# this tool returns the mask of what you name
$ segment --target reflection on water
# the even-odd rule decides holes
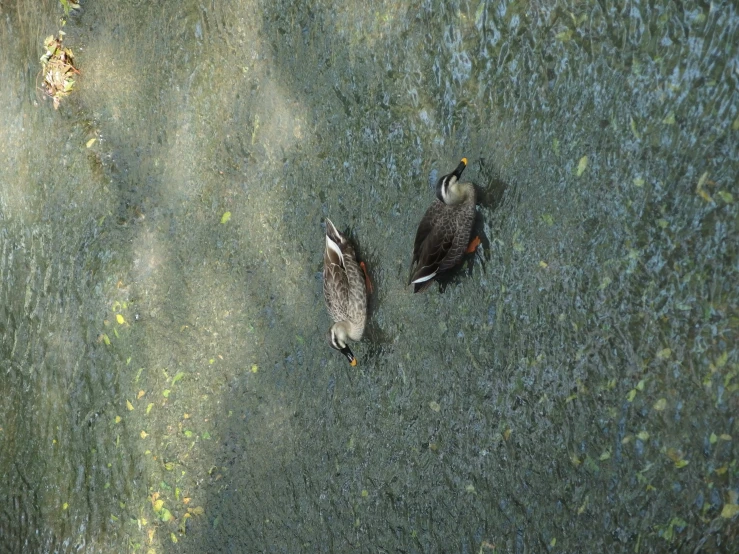
[[[8,552],[413,551],[724,551],[737,540],[737,302],[737,134],[739,130],[737,15],[734,4],[579,2],[264,3],[250,2],[91,2],[64,27],[82,73],[76,92],[55,112],[34,87],[43,37],[57,32],[61,8],[52,1],[22,1],[0,7],[3,51],[0,114],[0,339],[3,376],[0,395],[1,534]],[[434,196],[428,181],[466,155],[469,175],[493,203],[479,208],[490,244],[483,259],[445,288],[413,296],[405,286],[415,226]],[[357,345],[358,369],[351,369],[324,342],[328,321],[321,294],[322,218],[352,229],[377,285],[368,339]]]

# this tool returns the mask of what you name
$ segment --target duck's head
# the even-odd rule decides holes
[[[348,323],[344,321],[333,324],[329,332],[328,341],[331,347],[339,351],[346,356],[351,366],[357,366],[357,361],[351,350],[347,344],[349,333]]]
[[[448,205],[456,205],[462,203],[467,197],[467,191],[465,187],[460,186],[459,179],[467,164],[467,158],[462,158],[461,162],[453,172],[440,178],[437,184],[436,194],[438,199]]]

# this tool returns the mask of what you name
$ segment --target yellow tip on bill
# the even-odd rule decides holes
[[[469,163],[468,162],[467,158],[462,158],[461,161],[465,166]]]
[[[353,367],[357,365],[357,360],[355,359],[357,358],[353,359],[350,363],[351,366]]]

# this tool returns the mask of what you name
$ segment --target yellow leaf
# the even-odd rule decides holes
[[[727,434],[721,434],[719,437],[721,440],[728,441],[732,440],[732,439],[731,435]]]
[[[662,360],[670,358],[671,354],[671,349],[669,348],[664,348],[657,353],[657,358]]]
[[[603,461],[610,459],[611,455],[611,453],[607,451],[603,453],[602,453],[599,458],[602,462]]]
[[[179,541],[173,531],[172,533],[171,531],[170,538],[173,543],[177,543]]]
[[[148,435],[143,429],[140,434],[140,437],[143,439],[145,439]]]
[[[548,266],[547,262],[541,261],[540,260],[539,265],[542,268],[547,268]]]
[[[725,504],[723,508],[721,513],[721,517],[726,518],[732,518],[738,514],[739,514],[739,505],[735,504]]]
[[[437,402],[433,401],[432,400],[429,404],[430,409],[436,412],[439,412],[440,410],[440,406]]]
[[[133,411],[134,409],[134,407],[131,402],[127,400],[126,403],[127,408],[129,411]]]
[[[687,466],[689,463],[689,461],[682,459],[675,462],[675,467],[680,468]]]
[[[661,398],[654,404],[653,408],[658,411],[662,411],[666,408],[667,404],[667,402],[665,398]]]
[[[154,501],[153,506],[154,511],[158,513],[160,512],[164,505],[164,501],[162,499],[158,499]]]
[[[140,390],[137,395],[137,399],[141,399],[140,398],[145,395],[145,391],[144,390]]]
[[[251,372],[253,373],[257,373],[258,372],[258,368],[257,364],[252,364],[251,368]]]
[[[154,403],[149,403],[147,406],[146,410],[146,414],[149,414],[154,405]]]
[[[576,173],[579,178],[582,174],[583,174],[587,167],[588,163],[588,156],[584,156],[578,161],[577,173]]]
[[[640,440],[644,441],[648,440],[650,436],[648,432],[646,431],[641,431],[636,435]]]
[[[150,545],[153,541],[154,536],[156,532],[156,528],[150,528],[148,531],[148,539]]]
[[[581,462],[577,456],[578,455],[573,454],[570,456],[570,460],[572,464],[576,467],[580,465],[582,463]]]
[[[120,423],[120,422],[122,418],[120,416],[116,416],[115,419],[115,424]]]
[[[69,505],[66,501],[64,504],[63,502],[62,508],[63,510],[67,510]]]
[[[231,212],[227,211],[222,216],[221,220],[221,224],[225,224],[226,223],[230,220],[231,216]]]
[[[627,397],[626,398],[628,402],[632,402],[634,399],[637,393],[636,389],[631,389],[627,395]]]
[[[86,147],[89,148],[95,143],[96,139],[96,138],[92,137],[94,138],[89,139],[86,144]]]
[[[120,314],[116,314],[116,321],[119,322],[117,323],[122,325],[126,322],[125,321],[124,317]]]

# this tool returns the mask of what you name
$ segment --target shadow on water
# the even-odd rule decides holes
[[[737,14],[731,5],[623,5],[610,2],[463,5],[443,2],[323,5],[291,3],[93,3],[69,22],[68,38],[80,45],[81,87],[58,112],[34,105],[35,45],[54,30],[57,4],[17,2],[5,16],[0,38],[16,50],[2,61],[3,81],[0,181],[14,184],[0,191],[0,292],[2,365],[0,531],[6,552],[163,552],[502,551],[722,551],[736,541],[737,332],[736,249],[737,100],[735,83]],[[458,273],[443,294],[412,295],[405,285],[415,227],[434,195],[429,184],[461,155],[472,160],[466,176],[482,190],[479,212],[485,262]],[[358,369],[328,348],[320,276],[323,236],[320,222],[328,216],[355,237],[375,283],[367,340],[357,345]]]

